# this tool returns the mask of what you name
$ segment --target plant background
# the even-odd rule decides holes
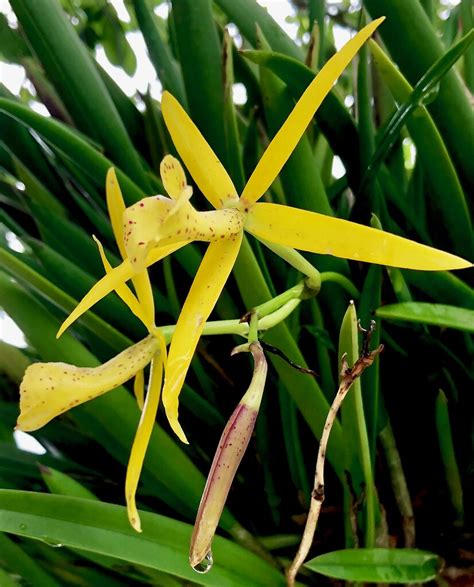
[[[473,26],[470,2],[373,0],[364,3],[343,1],[267,2],[270,10],[290,15],[280,19],[293,40],[284,36],[250,1],[104,2],[62,0],[60,4],[70,26],[63,26],[57,1],[47,0],[40,14],[33,3],[17,0],[0,4],[0,97],[24,109],[0,112],[0,329],[0,487],[13,490],[3,512],[39,507],[15,490],[83,496],[74,481],[105,502],[122,505],[125,465],[137,416],[128,386],[65,415],[32,435],[39,445],[12,431],[17,414],[18,385],[25,367],[32,360],[63,360],[85,364],[104,360],[144,333],[135,320],[112,294],[58,344],[53,332],[73,305],[103,272],[90,234],[99,234],[111,253],[117,255],[104,206],[104,153],[133,181],[123,189],[128,202],[162,189],[157,174],[160,157],[173,149],[160,115],[159,97],[163,85],[182,100],[239,187],[248,176],[268,140],[283,121],[307,77],[292,62],[280,71],[258,66],[234,50],[229,67],[221,68],[224,26],[237,48],[256,48],[255,21],[264,32],[259,44],[303,62],[309,50],[312,17],[320,22],[310,66],[320,66],[367,18],[388,15],[379,36],[393,60],[413,85],[436,59]],[[377,175],[361,190],[359,184],[395,106],[393,95],[366,47],[338,83],[334,99],[320,114],[270,192],[274,200],[366,223],[374,211],[385,228],[472,259],[472,233],[465,231],[472,208],[455,204],[472,192],[472,121],[467,94],[474,86],[474,61],[472,45],[447,75],[425,102],[440,132],[442,149],[435,149],[415,112],[397,136]],[[361,390],[379,504],[377,545],[420,547],[441,555],[447,563],[439,584],[468,576],[472,559],[472,505],[462,497],[472,494],[472,335],[459,329],[380,319],[376,336],[387,346],[379,364],[363,377]],[[256,537],[276,561],[289,562],[296,549],[308,503],[322,410],[337,388],[339,329],[351,295],[341,284],[326,282],[318,299],[307,301],[267,339],[297,362],[306,363],[320,374],[316,383],[274,358],[254,438],[231,491],[221,533],[248,551]],[[251,364],[228,355],[237,339],[208,337],[201,341],[183,396],[182,421],[192,444],[178,447],[161,413],[138,493],[140,508],[192,524],[204,479],[223,426],[248,383]],[[109,553],[124,559],[118,562],[77,548],[54,549],[55,513],[64,507],[74,534],[90,527],[73,503],[49,501],[37,513],[42,519],[34,541],[4,533],[0,539],[0,584],[179,585],[198,579],[186,569],[186,538],[174,545],[178,560],[170,566],[159,540],[154,555],[138,562],[120,550],[120,532],[111,529]],[[412,300],[474,308],[468,272],[450,275],[391,270],[309,255],[317,268],[349,277],[361,295],[356,304],[364,324],[379,306]],[[349,425],[340,435],[328,468],[327,494],[313,555],[366,542],[361,455],[353,449],[350,484],[344,478],[344,451],[359,444],[360,429]],[[301,276],[255,242],[250,241],[212,317],[237,318],[248,309],[297,282]],[[152,272],[160,324],[174,323],[202,253],[198,244],[178,253]],[[222,572],[232,584],[243,584],[234,567],[232,545],[222,542]],[[75,130],[61,139],[57,130],[41,126],[41,116],[53,116]],[[276,584],[269,568],[264,567],[251,578],[257,584]],[[301,579],[309,584],[324,584],[321,576],[307,574]],[[106,525],[111,512],[97,509],[98,523]],[[345,421],[354,422],[354,406],[348,404]],[[197,207],[206,205],[197,191],[194,198]],[[84,533],[84,548],[93,549]],[[104,116],[104,104],[115,110]],[[90,73],[95,62],[100,76]]]

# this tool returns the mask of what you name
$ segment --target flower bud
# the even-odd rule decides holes
[[[211,544],[235,474],[251,438],[255,424],[263,393],[267,372],[267,363],[262,348],[258,342],[235,348],[232,354],[246,350],[251,350],[254,360],[254,371],[250,386],[231,416],[221,436],[217,450],[212,463],[198,511],[191,541],[189,560],[192,567],[199,572],[207,572],[212,566]]]

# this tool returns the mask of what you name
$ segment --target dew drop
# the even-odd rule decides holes
[[[20,527],[20,530],[25,531],[27,529],[27,525],[25,523],[21,523],[19,527]]]
[[[40,539],[41,541],[50,546],[56,548],[62,547],[63,546],[62,543],[58,542],[58,541],[51,538],[47,536],[42,536]]]
[[[193,570],[197,572],[197,573],[204,574],[210,571],[213,565],[213,559],[212,552],[210,549],[208,552],[202,560],[198,564],[193,567]]]

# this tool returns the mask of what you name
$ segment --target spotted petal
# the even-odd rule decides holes
[[[17,424],[17,428],[24,431],[33,431],[39,429],[55,417],[80,404],[96,397],[125,383],[148,364],[159,347],[159,342],[153,335],[128,348],[112,359],[100,366],[92,368],[80,367],[60,362],[54,363],[35,363],[29,366],[26,371],[20,387],[20,414]]]
[[[305,91],[286,120],[265,151],[245,187],[241,197],[246,207],[257,201],[267,190],[280,172],[283,166],[295,148],[320,105],[331,89],[333,85],[363,44],[383,21],[383,17],[372,22],[365,27],[326,63],[318,74]]]
[[[242,238],[242,231],[236,237],[214,242],[209,245],[180,314],[172,340],[168,357],[163,394],[163,402],[167,417],[173,430],[183,442],[187,442],[185,435],[178,421],[178,398],[192,358],[206,321],[211,313],[232,269],[239,251]]]
[[[176,149],[197,185],[204,195],[215,208],[222,208],[226,202],[238,201],[238,196],[232,181],[217,156],[179,103],[172,95],[165,91],[162,98],[162,111],[163,117]]]
[[[168,195],[173,199],[178,200],[182,192],[188,187],[186,177],[183,169],[179,161],[174,157],[170,155],[166,155],[160,163],[160,173],[163,185]]]
[[[256,203],[247,216],[246,230],[260,238],[283,245],[306,251],[372,263],[409,269],[430,270],[445,270],[467,268],[472,264],[456,256],[402,237],[348,221],[300,209],[268,203]]]

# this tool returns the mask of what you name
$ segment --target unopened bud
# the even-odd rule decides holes
[[[212,561],[211,544],[234,477],[251,438],[260,406],[267,374],[267,363],[262,348],[258,342],[236,348],[232,354],[248,349],[252,354],[254,359],[254,371],[250,386],[231,416],[221,436],[217,450],[212,463],[198,511],[191,541],[189,560],[192,568],[200,572],[207,572],[213,564],[202,564],[206,561]]]

